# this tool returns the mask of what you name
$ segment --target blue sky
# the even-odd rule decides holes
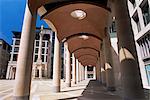
[[[24,15],[26,0],[0,0],[0,38],[4,39],[7,43],[11,44],[12,42],[12,31],[21,31],[22,29],[22,27]],[[40,27],[43,23],[45,27],[48,27],[46,23],[45,22],[40,20],[40,19],[39,15],[37,19],[37,25],[35,26]]]

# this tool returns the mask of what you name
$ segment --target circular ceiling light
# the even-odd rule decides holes
[[[86,13],[84,11],[80,10],[73,10],[75,11],[71,12],[71,16],[74,18],[78,18],[76,19],[81,20],[85,18],[86,17]]]

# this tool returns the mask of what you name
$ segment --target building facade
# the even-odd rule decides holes
[[[0,79],[4,79],[6,76],[7,67],[10,55],[9,53],[10,53],[11,46],[2,39],[0,39]]]
[[[148,0],[128,0],[128,4],[129,12],[131,19],[132,28],[134,33],[134,36],[136,44],[137,51],[139,59],[138,59],[139,61],[141,74],[144,88],[149,89],[150,89],[150,1]]]
[[[32,75],[33,78],[50,78],[51,76],[51,68],[52,64],[51,63],[51,59],[53,58],[52,53],[53,50],[52,46],[54,39],[53,35],[55,34],[49,29],[43,29],[42,35],[43,33],[42,39],[40,39],[40,35],[41,31],[38,27],[36,31],[36,35],[35,39],[36,37],[34,44],[34,51],[33,56],[34,54],[33,58]],[[19,32],[12,32],[14,33],[13,40],[12,49],[10,53],[10,59],[8,64],[7,73],[6,79],[14,79],[15,77],[16,70],[17,66],[17,59],[19,50],[20,40],[21,33]],[[41,65],[42,66],[40,70],[38,63],[38,58],[40,58],[42,62]],[[41,52],[40,52],[39,48],[40,50],[40,44],[41,46]],[[42,54],[39,54],[40,53]]]

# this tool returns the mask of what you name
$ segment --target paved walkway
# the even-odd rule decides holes
[[[30,100],[121,100],[120,98],[112,93],[106,91],[104,87],[100,85],[97,81],[91,80],[85,80],[75,85],[72,85],[72,87],[65,87],[65,84],[62,80],[61,83],[61,92],[59,93],[52,93],[52,89],[51,91],[52,85],[52,80],[34,80],[33,82],[32,80],[31,91],[31,95]],[[14,80],[0,80],[0,100],[12,100],[13,90]]]
[[[106,91],[105,87],[102,86],[98,81],[92,80],[91,80],[88,85],[86,89],[83,93],[82,95],[84,96],[79,97],[78,100],[123,100],[118,96],[116,95],[112,92],[110,92]]]

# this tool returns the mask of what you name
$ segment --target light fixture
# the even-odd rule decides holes
[[[84,40],[90,39],[88,38],[90,37],[86,35],[82,35],[78,37],[81,38]]]
[[[80,20],[84,19],[86,17],[86,13],[82,10],[73,10],[75,11],[71,12],[71,15],[72,17],[77,19]]]

